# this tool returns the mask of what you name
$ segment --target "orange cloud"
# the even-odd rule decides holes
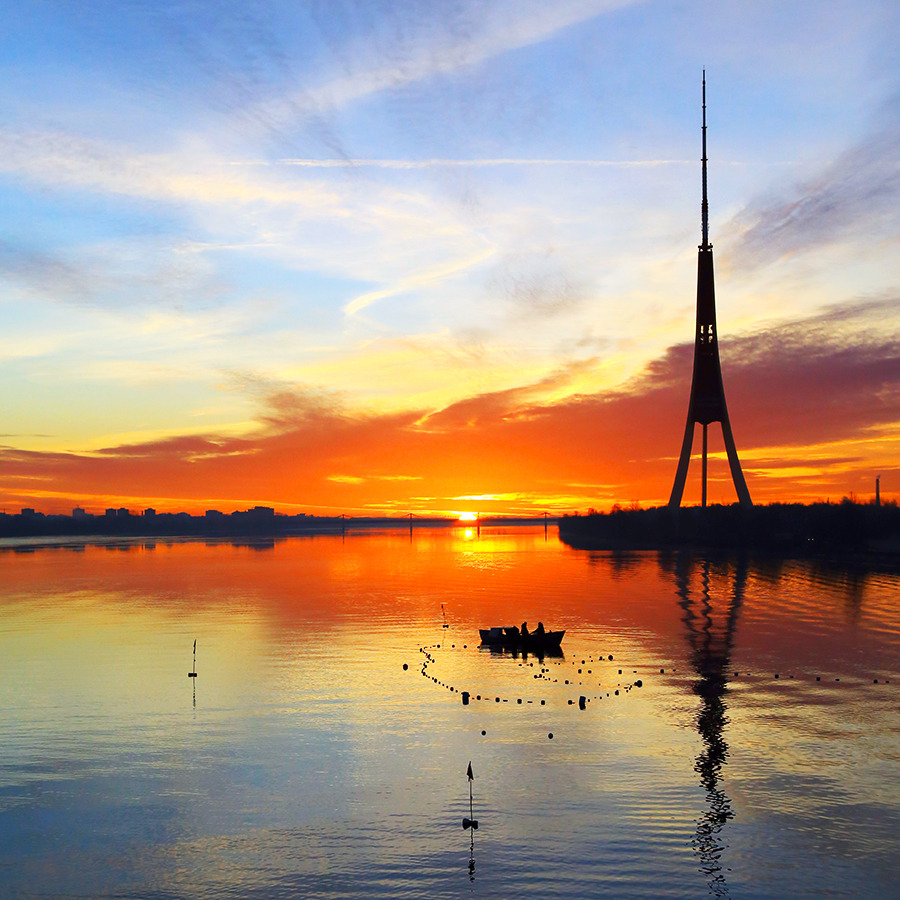
[[[520,388],[473,396],[441,410],[350,416],[334,400],[281,386],[259,387],[266,405],[256,434],[181,436],[139,444],[107,448],[92,454],[42,453],[3,448],[0,490],[7,506],[28,505],[50,511],[67,511],[77,503],[93,509],[113,505],[199,512],[207,508],[234,509],[265,503],[287,512],[371,514],[458,510],[461,497],[483,496],[478,511],[518,513],[609,507],[613,502],[655,504],[667,501],[687,410],[692,347],[679,344],[649,365],[640,377],[618,391],[544,402],[549,384],[566,373]],[[828,310],[813,319],[730,340],[721,344],[726,392],[738,446],[754,500],[811,500],[872,492],[876,473],[887,497],[900,479],[900,341],[875,329],[883,304],[873,303],[850,310]],[[710,498],[716,503],[735,499],[715,425],[711,429]],[[689,484],[686,502],[697,501]]]

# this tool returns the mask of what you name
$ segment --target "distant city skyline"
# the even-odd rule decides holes
[[[893,2],[672,3],[593,0],[400,1],[375,8],[361,0],[129,4],[101,1],[87,5],[21,4],[6,10],[0,139],[0,296],[4,325],[0,343],[0,507],[69,514],[74,507],[231,512],[259,505],[315,514],[534,514],[667,502],[683,433],[693,347],[697,246],[699,242],[700,74],[707,69],[710,230],[716,256],[718,332],[731,421],[753,502],[837,500],[850,495],[900,497],[900,180],[899,8]],[[712,434],[708,502],[736,500],[723,447]],[[687,484],[684,503],[700,502],[700,484]]]

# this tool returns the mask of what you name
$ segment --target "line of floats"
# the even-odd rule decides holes
[[[543,657],[564,658],[561,645],[565,630],[545,631],[541,629],[532,632],[512,626],[495,626],[479,630],[482,648],[495,653],[510,653],[514,658],[521,656],[520,666],[536,664],[527,662],[529,654],[536,658],[539,668],[533,678],[558,683],[561,679],[550,677],[550,669],[543,666]],[[463,705],[469,705],[470,699],[509,703],[511,698],[475,694],[446,683],[428,672],[428,667],[438,661],[432,651],[442,649],[441,643],[418,648],[425,657],[420,673],[439,686],[460,694]],[[577,700],[568,699],[568,705],[577,705],[582,711],[591,700],[619,695],[644,686],[641,677],[630,681],[618,681],[605,692],[603,684],[597,683],[593,695],[580,695]],[[579,676],[596,676],[589,665],[607,665],[615,660],[612,654],[596,656],[590,654],[579,662],[571,661]],[[755,673],[736,671],[721,674],[723,678],[753,677]],[[774,680],[795,680],[794,674],[774,673],[770,676]],[[874,685],[891,685],[890,678],[872,677],[870,683]],[[564,678],[565,685],[586,687],[584,680]],[[660,675],[676,675],[677,669],[661,667],[657,669]],[[520,705],[536,702],[529,699],[515,698],[514,702]],[[812,675],[797,677],[798,681],[814,680]],[[816,674],[815,682],[832,681]],[[658,668],[644,664],[640,667],[645,670]],[[618,668],[617,674],[621,676],[625,673],[623,668]],[[841,683],[842,677],[835,677],[832,682]],[[547,700],[541,699],[538,704],[545,706]],[[844,683],[863,679],[844,679]],[[687,677],[698,677],[695,672]],[[633,674],[638,676],[638,670],[634,669]],[[464,650],[468,645],[462,644]]]

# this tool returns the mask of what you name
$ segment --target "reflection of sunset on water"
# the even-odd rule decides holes
[[[898,691],[896,577],[794,562],[703,560],[683,554],[585,552],[568,548],[541,528],[460,527],[383,530],[250,543],[157,541],[0,551],[4,574],[0,650],[8,664],[0,689],[7,776],[24,802],[0,810],[0,835],[28,834],[27,815],[41,806],[50,764],[70,785],[56,809],[66,836],[36,844],[4,877],[41,885],[50,849],[81,841],[77,872],[94,856],[82,823],[115,817],[142,849],[136,857],[106,833],[103,860],[133,885],[161,877],[155,859],[190,858],[187,893],[248,871],[251,860],[266,860],[287,880],[321,863],[317,840],[328,834],[330,871],[354,878],[342,862],[350,851],[397,893],[425,883],[433,894],[455,866],[440,855],[453,844],[443,829],[467,814],[465,764],[474,763],[476,807],[488,864],[475,867],[484,884],[527,897],[534,887],[534,857],[552,840],[539,869],[576,894],[586,878],[600,884],[607,865],[674,886],[679,897],[755,883],[760,896],[775,897],[793,879],[882,883],[892,851],[876,834],[894,813],[882,786],[893,771]],[[559,656],[480,646],[478,628],[522,623],[566,630]],[[795,848],[768,870],[759,866],[761,827],[769,844]],[[116,798],[128,790],[136,817],[153,825],[145,836]],[[381,868],[400,853],[416,859],[400,873]],[[54,867],[70,880],[77,864],[62,853]],[[197,639],[197,679],[186,678]],[[826,860],[797,841],[830,848]],[[635,840],[616,843],[624,827]],[[548,808],[557,824],[548,839]]]

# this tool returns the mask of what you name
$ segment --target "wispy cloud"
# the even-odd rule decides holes
[[[614,168],[633,168],[696,165],[693,160],[664,159],[644,160],[554,159],[507,158],[461,159],[438,158],[430,159],[311,159],[250,160],[233,162],[232,165],[263,166],[290,166],[304,168],[342,169],[363,168],[406,170],[421,170],[437,168],[543,167]]]
[[[259,105],[255,114],[265,121],[287,123],[303,112],[339,109],[371,95],[399,89],[484,62],[505,53],[543,42],[569,27],[626,6],[634,5],[641,0],[559,0],[551,5],[537,0],[501,0],[490,4],[471,2],[436,4],[419,0],[406,0],[383,11],[375,31],[365,28],[365,42],[356,41],[353,32],[356,22],[371,23],[366,5],[358,0],[339,0],[329,3],[327,14],[318,20],[325,37],[347,73],[320,84]],[[341,29],[341,41],[334,40],[334,29]]]
[[[781,258],[839,242],[867,242],[887,237],[895,241],[900,220],[900,98],[894,98],[882,115],[878,126],[863,139],[847,149],[817,175],[785,190],[785,198],[760,198],[742,210],[723,230],[736,232],[733,265],[751,268],[770,264]]]
[[[404,292],[420,289],[437,281],[442,281],[455,276],[485,261],[494,254],[494,250],[489,248],[466,260],[456,260],[434,266],[401,279],[388,287],[358,295],[343,307],[346,316],[352,316],[379,300]]]
[[[117,246],[77,247],[76,262],[69,262],[61,251],[51,253],[9,243],[0,247],[0,266],[42,293],[91,300],[119,296],[126,281],[131,299],[148,292],[181,299],[190,291],[193,302],[224,286],[212,279],[211,253],[238,248],[249,260],[277,260],[290,270],[327,272],[343,279],[355,279],[384,284],[344,303],[350,316],[380,298],[452,278],[491,254],[490,242],[462,222],[448,203],[421,190],[399,190],[382,183],[344,184],[314,179],[273,177],[271,171],[235,168],[203,147],[192,146],[165,154],[145,154],[105,141],[39,133],[0,133],[0,170],[61,192],[87,190],[103,195],[154,201],[163,217],[174,211],[186,220],[181,230],[192,237],[121,240]]]

